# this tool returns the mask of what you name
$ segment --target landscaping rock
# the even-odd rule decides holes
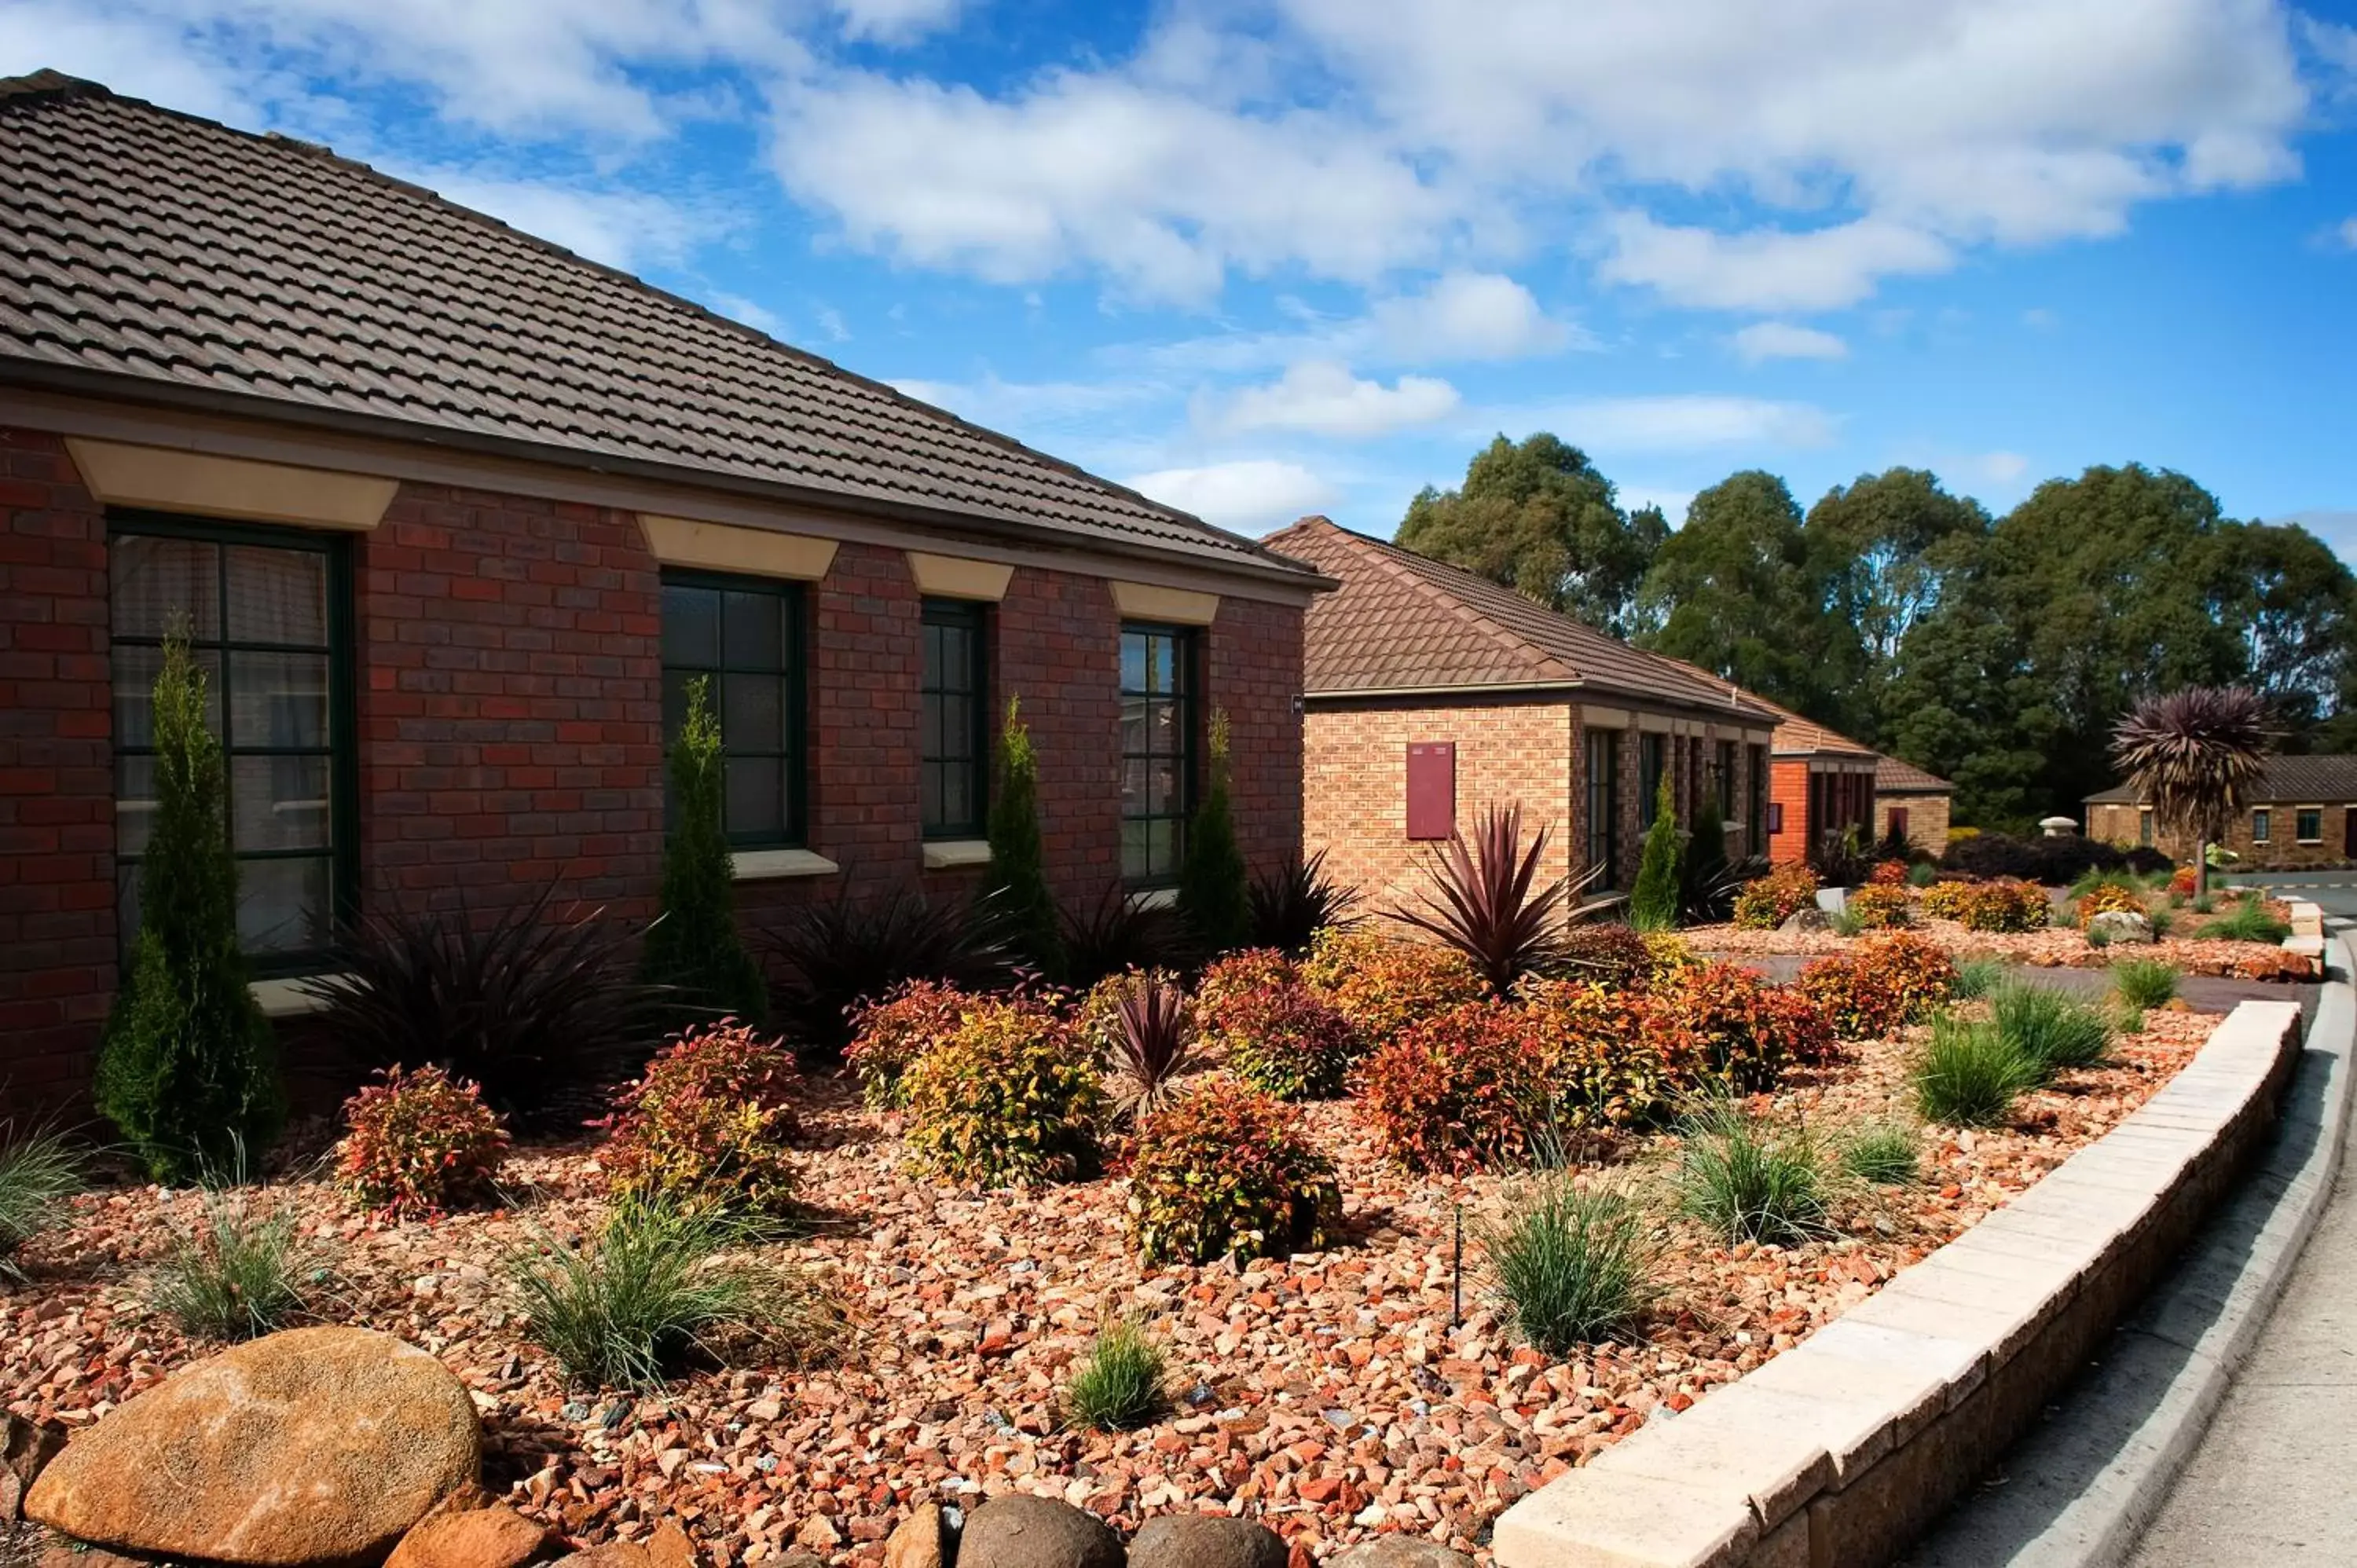
[[[142,1552],[275,1568],[374,1558],[387,1552],[437,1503],[478,1477],[482,1440],[468,1390],[434,1357],[389,1335],[357,1328],[320,1327],[274,1334],[196,1363],[102,1418],[43,1470],[26,1498],[27,1516],[81,1540]]]
[[[64,1431],[53,1423],[37,1423],[0,1411],[0,1525],[15,1523],[22,1517],[21,1501],[41,1470],[64,1448]]]
[[[502,1505],[457,1509],[444,1506],[430,1513],[403,1537],[383,1568],[519,1568],[544,1554],[549,1540],[543,1527]]]
[[[960,1537],[956,1557],[958,1568],[1124,1568],[1125,1553],[1118,1537],[1094,1515],[1053,1499],[1011,1493],[989,1500],[971,1514]]]
[[[2152,924],[2147,916],[2129,910],[2108,910],[2094,915],[2088,925],[2090,936],[2100,936],[2112,944],[2149,944],[2158,940]]]
[[[54,1541],[46,1548],[35,1562],[35,1568],[154,1568],[149,1563],[77,1542]]]
[[[1129,1547],[1128,1568],[1286,1568],[1289,1550],[1280,1538],[1258,1522],[1241,1519],[1197,1514],[1178,1514],[1153,1518],[1136,1533]]]
[[[1345,1552],[1333,1558],[1327,1568],[1475,1568],[1472,1557],[1427,1540],[1392,1534]]]
[[[884,1568],[944,1568],[951,1556],[951,1538],[944,1511],[937,1503],[922,1503],[892,1531],[886,1543]]]
[[[1781,923],[1779,929],[1783,932],[1824,932],[1832,929],[1832,918],[1824,908],[1814,906],[1807,906],[1797,910]]]

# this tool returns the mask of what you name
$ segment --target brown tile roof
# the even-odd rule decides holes
[[[1876,757],[1872,749],[1815,721],[1747,690],[1746,698],[1770,711],[1778,719],[1771,744],[1771,753],[1779,755],[1819,755]]]
[[[2246,792],[2246,800],[2259,803],[2287,804],[2313,803],[2321,804],[2357,801],[2357,755],[2292,755],[2269,757],[2261,779]],[[2084,797],[2084,803],[2135,803],[2139,797],[2124,783]]]
[[[1875,788],[1878,794],[1948,794],[1953,792],[1953,784],[1900,759],[1885,755],[1878,758],[1875,774]]]
[[[1341,582],[1340,589],[1312,603],[1306,626],[1306,685],[1313,695],[1491,686],[1572,686],[1732,714],[1759,723],[1769,716],[1758,704],[1731,699],[1731,687],[1692,668],[1638,650],[1479,575],[1340,527],[1322,517],[1308,517],[1267,538],[1266,544]]]
[[[199,398],[269,417],[335,424],[772,493],[948,527],[980,527],[1317,583],[1267,550],[425,191],[299,141],[253,135],[45,72],[0,81],[0,381],[183,401]]]

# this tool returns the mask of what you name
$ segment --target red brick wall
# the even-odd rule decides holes
[[[1808,820],[1809,800],[1809,768],[1805,758],[1783,759],[1771,757],[1770,768],[1770,829],[1769,855],[1774,865],[1806,861],[1813,836]],[[1777,806],[1781,806],[1781,832],[1774,831]]]

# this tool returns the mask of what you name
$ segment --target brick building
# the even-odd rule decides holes
[[[2238,856],[2239,870],[2276,870],[2357,865],[2357,756],[2283,756],[2272,757],[2222,843]],[[2151,810],[2124,785],[2086,797],[2086,836],[2124,848],[2151,844],[2181,862],[2194,854],[2195,846],[2182,836],[2158,826]]]
[[[291,1008],[339,918],[400,906],[491,910],[551,886],[632,919],[652,911],[664,818],[663,747],[692,678],[712,679],[727,744],[727,813],[748,919],[838,886],[963,892],[982,863],[992,716],[1017,694],[1039,750],[1050,878],[1071,898],[1171,880],[1214,707],[1232,722],[1236,815],[1248,860],[1267,866],[1299,853],[1303,611],[1327,582],[1307,567],[316,146],[239,133],[48,73],[0,84],[0,1092],[34,1104],[79,1093],[125,946],[150,797],[146,693],[166,627],[184,617],[212,680],[227,742],[243,936],[268,1005]]]
[[[1878,840],[1896,833],[1909,840],[1918,850],[1937,856],[1946,850],[1952,824],[1953,784],[1900,759],[1883,755],[1878,758],[1875,773],[1873,832]]]
[[[1413,893],[1427,849],[1470,825],[1483,806],[1520,802],[1527,828],[1548,830],[1544,877],[1602,865],[1599,888],[1625,890],[1631,885],[1660,780],[1667,777],[1680,822],[1690,822],[1707,794],[1717,798],[1727,823],[1727,850],[1738,857],[1763,841],[1770,807],[1764,788],[1773,713],[1693,667],[1638,650],[1491,581],[1311,517],[1269,537],[1269,546],[1313,565],[1342,585],[1308,610],[1306,662],[1305,846],[1327,851],[1329,870],[1385,906]]]

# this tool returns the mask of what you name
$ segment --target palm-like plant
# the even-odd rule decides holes
[[[1565,921],[1560,914],[1577,889],[1585,887],[1601,870],[1596,867],[1577,879],[1563,878],[1535,886],[1547,837],[1544,828],[1523,847],[1520,805],[1486,807],[1476,824],[1471,846],[1458,834],[1433,852],[1428,867],[1433,889],[1423,894],[1421,908],[1386,910],[1386,917],[1430,934],[1464,955],[1500,996],[1509,995],[1522,977],[1557,967],[1563,956]]]
[[[2208,844],[2222,837],[2264,769],[2272,737],[2266,701],[2247,687],[2195,687],[2143,699],[2115,728],[2112,746],[2113,763],[2164,827],[2196,837],[2197,896],[2208,890]]]
[[[1115,1041],[1118,1069],[1128,1090],[1126,1109],[1139,1120],[1159,1107],[1191,1055],[1193,1040],[1185,1005],[1185,993],[1177,985],[1148,974],[1120,1001]]]

